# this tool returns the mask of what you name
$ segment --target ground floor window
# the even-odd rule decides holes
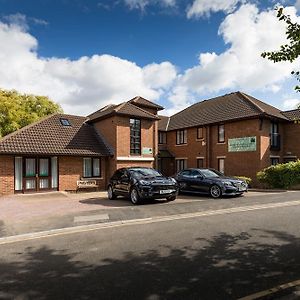
[[[297,157],[284,157],[283,160],[284,163],[293,162],[297,160]]]
[[[224,173],[225,169],[225,159],[223,158],[218,158],[218,170],[222,173]]]
[[[202,158],[198,158],[197,161],[197,168],[203,168],[204,166],[204,159]]]
[[[92,177],[101,177],[101,162],[100,158],[84,158],[83,161],[83,177],[87,178]]]
[[[176,159],[176,171],[178,172],[186,168],[187,168],[187,159]]]
[[[271,160],[271,165],[275,165],[279,164],[279,157],[272,157]]]

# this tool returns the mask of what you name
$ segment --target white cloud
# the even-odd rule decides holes
[[[210,13],[221,11],[228,13],[232,12],[237,6],[239,2],[243,2],[243,0],[194,0],[194,1],[191,6],[188,7],[187,12],[187,16],[188,18],[197,17],[201,17],[205,15],[210,15]]]
[[[216,53],[201,53],[199,57],[199,64],[185,71],[183,75],[179,77],[170,99],[172,103],[176,103],[183,89],[186,94],[193,94],[198,97],[205,94],[214,93],[220,93],[225,90],[235,90],[240,89],[248,92],[260,90],[265,90],[275,92],[279,91],[282,83],[285,79],[290,77],[290,73],[292,69],[297,63],[291,65],[289,62],[275,63],[261,57],[260,54],[266,50],[275,50],[286,41],[285,32],[285,25],[276,18],[276,12],[272,9],[260,12],[255,5],[248,4],[244,4],[236,11],[225,18],[219,28],[219,33],[228,47],[226,51],[217,55]],[[286,8],[286,12],[295,17],[296,12],[294,7]]]
[[[144,11],[147,6],[154,5],[159,5],[167,7],[171,7],[176,5],[176,0],[124,0],[126,5],[131,9],[139,9],[142,11]]]
[[[295,99],[296,98],[292,99],[288,99],[284,100],[283,105],[283,109],[286,110],[290,110],[294,109],[298,107],[300,103],[300,99]]]
[[[16,24],[6,24],[0,21],[0,38],[1,42],[0,53],[0,88],[15,89],[22,92],[46,95],[61,104],[67,113],[87,114],[110,102],[120,102],[131,98],[137,95],[141,95],[152,100],[157,100],[167,87],[168,88],[176,76],[176,68],[170,63],[152,64],[141,67],[130,61],[109,55],[94,55],[90,57],[82,57],[77,60],[50,57],[42,58],[37,55],[38,41],[27,31],[27,25],[23,26],[20,22]]]

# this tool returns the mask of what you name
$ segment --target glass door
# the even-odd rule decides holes
[[[41,190],[50,189],[50,163],[49,158],[39,158],[38,161],[39,168],[38,177],[38,189]]]
[[[25,164],[24,170],[25,176],[24,181],[24,187],[26,191],[35,191],[37,188],[36,180],[37,176],[36,171],[36,159],[34,158],[25,158],[25,160],[24,164]]]

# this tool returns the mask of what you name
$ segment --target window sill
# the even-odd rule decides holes
[[[81,180],[103,180],[103,177],[82,177]]]
[[[189,144],[185,143],[183,144],[175,144],[175,146],[187,146]]]
[[[204,138],[197,138],[196,140],[197,142],[201,142],[204,141]]]
[[[217,142],[217,145],[225,145],[227,143],[225,142]]]

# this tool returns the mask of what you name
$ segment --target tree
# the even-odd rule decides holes
[[[2,137],[17,130],[38,120],[48,115],[55,113],[62,112],[62,110],[60,106],[52,101],[48,97],[42,96],[38,96],[23,94],[17,93],[19,92],[13,90],[9,91],[0,89],[0,137]]]
[[[280,50],[271,52],[262,52],[261,56],[270,60],[274,62],[274,63],[282,61],[287,61],[292,62],[296,60],[300,55],[300,24],[292,21],[289,15],[284,15],[282,6],[281,8],[277,8],[277,17],[279,21],[283,21],[286,23],[287,27],[286,31],[287,39],[289,43],[284,45],[280,45]],[[300,71],[291,71],[298,81],[300,81]],[[296,85],[295,90],[300,93],[300,86]]]

